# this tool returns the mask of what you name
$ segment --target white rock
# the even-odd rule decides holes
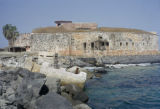
[[[41,73],[45,74],[46,76],[60,79],[62,84],[75,84],[79,86],[79,87],[83,87],[87,77],[87,74],[84,72],[80,72],[79,74],[75,74],[67,71],[66,70],[65,68],[55,69],[53,69],[55,68],[50,66],[46,63],[43,63],[41,67],[40,72]]]
[[[84,104],[80,104],[72,107],[74,108],[72,109],[91,109],[88,105]]]

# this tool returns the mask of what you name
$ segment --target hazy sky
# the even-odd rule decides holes
[[[99,26],[114,27],[135,28],[144,30],[149,31],[154,31],[158,32],[159,35],[160,31],[160,0],[0,0],[0,47],[4,47],[8,45],[8,44],[7,40],[3,37],[2,30],[2,26],[6,24],[12,24],[16,26],[17,26],[19,32],[22,33],[27,33],[33,31],[31,30],[38,27],[55,26],[54,21],[57,20],[71,20],[74,22],[94,22],[98,23]]]

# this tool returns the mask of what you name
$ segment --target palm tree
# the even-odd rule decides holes
[[[18,35],[19,37],[19,32],[17,30],[16,26],[12,26],[11,24],[7,24],[3,26],[3,31],[4,37],[8,40],[9,44],[9,46],[13,46],[14,42],[14,40],[15,40]]]

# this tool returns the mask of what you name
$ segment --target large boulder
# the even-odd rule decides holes
[[[55,93],[48,93],[48,94],[39,98],[38,99],[36,102],[36,108],[34,109],[72,109],[72,106],[70,102],[68,101],[63,97]]]
[[[6,71],[2,71],[0,74],[0,80],[1,92],[0,101],[3,101],[3,108],[10,108],[14,106],[19,106],[24,108],[31,109],[33,109],[29,107],[33,107],[31,105],[32,101],[33,101],[39,97],[39,92],[44,84],[46,80],[46,76],[44,74],[36,73],[31,72],[25,69],[19,68],[15,69],[11,69]]]
[[[40,72],[44,74],[48,77],[55,78],[57,78],[61,80],[61,84],[63,85],[70,84],[75,84],[80,87],[83,88],[86,80],[87,78],[87,74],[85,72],[81,72],[77,74],[71,73],[72,72],[67,72],[66,69],[62,68],[58,69],[56,69],[52,66],[48,66],[50,65],[46,63],[43,63],[41,67]]]
[[[81,92],[83,90],[81,88],[73,84],[69,84],[65,86],[65,90],[66,92],[71,94],[74,95],[77,93]]]
[[[74,100],[78,100],[85,103],[87,102],[89,98],[86,93],[85,94],[82,90],[81,92],[75,94],[73,97]]]
[[[47,86],[48,86],[50,92],[53,92],[60,93],[60,79],[55,78],[51,77],[48,77],[47,75],[47,80],[45,84]]]
[[[68,95],[73,99],[70,101],[78,101],[86,103],[87,102],[89,98],[85,93],[86,92],[82,92],[84,91],[79,87],[73,84],[69,84],[71,85],[66,85],[64,90],[62,91],[69,94]],[[72,103],[76,104],[73,102],[72,102]]]

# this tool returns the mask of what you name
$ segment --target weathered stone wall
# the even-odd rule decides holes
[[[20,34],[18,38],[17,36],[17,38],[14,42],[14,46],[17,47],[23,47],[30,46],[31,40],[30,38],[31,34],[32,33],[23,33],[25,34]]]
[[[75,30],[80,29],[78,30],[85,29],[94,30],[95,29],[99,26],[95,23],[65,23],[61,25],[63,26],[63,27],[68,30]]]
[[[62,56],[69,56],[88,57],[92,57],[113,56],[134,55],[150,55],[157,54],[158,52],[158,36],[153,34],[142,34],[127,32],[100,32],[94,31],[96,32],[80,32],[60,33],[55,33],[51,34],[47,33],[32,33],[29,38],[30,38],[29,43],[30,43],[31,51],[38,51],[53,52],[53,54],[57,53]],[[25,40],[21,40],[20,46],[21,45],[25,45]]]
[[[38,34],[32,34],[31,37],[31,51],[43,51],[57,53],[63,55],[69,55],[70,47],[69,49],[70,35],[66,33],[60,33],[50,34],[46,33],[48,34],[42,33],[44,34],[40,34],[36,33]]]
[[[149,34],[139,34],[131,33],[123,32],[125,33],[117,32],[88,32],[84,33],[72,33],[73,42],[72,51],[72,55],[76,55],[88,57],[97,57],[109,55],[127,55],[152,54],[156,53],[158,50],[158,36]]]

